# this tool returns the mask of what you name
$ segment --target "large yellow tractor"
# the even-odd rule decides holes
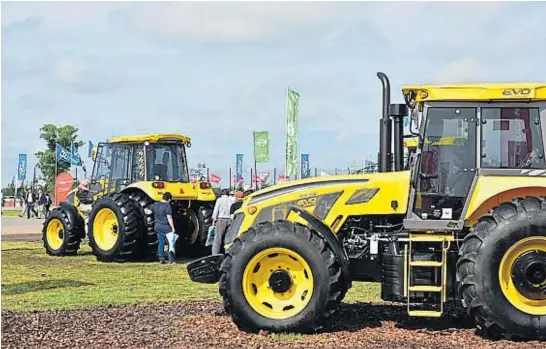
[[[186,147],[191,147],[190,138],[176,134],[153,134],[140,136],[116,137],[104,143],[99,143],[93,154],[94,165],[90,183],[89,191],[75,190],[69,193],[66,201],[60,203],[59,207],[53,210],[44,223],[43,230],[43,241],[47,254],[56,256],[73,255],[77,253],[82,239],[88,236],[88,242],[97,258],[102,261],[116,261],[120,262],[151,257],[157,252],[157,236],[154,230],[154,215],[148,208],[152,203],[161,199],[163,194],[168,191],[173,195],[172,207],[175,226],[180,236],[177,246],[181,253],[194,255],[206,252],[205,244],[209,227],[212,223],[212,212],[216,197],[209,182],[190,182],[186,155]]]
[[[390,104],[390,85],[386,74],[377,73],[383,85],[383,113],[380,123],[379,173],[312,178],[274,186],[250,195],[236,213],[227,237],[227,254],[202,258],[188,265],[188,272],[194,282],[218,283],[225,308],[239,328],[248,331],[267,330],[277,332],[307,331],[319,328],[335,311],[354,281],[380,281],[382,300],[406,303],[409,317],[441,317],[446,302],[462,303],[484,336],[546,340],[546,167],[544,156],[546,125],[546,83],[405,86],[402,90],[406,104]],[[416,137],[417,143],[406,171],[403,161],[404,139]],[[411,134],[403,135],[402,119],[410,115]]]

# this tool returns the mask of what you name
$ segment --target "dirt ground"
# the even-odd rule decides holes
[[[545,343],[527,342],[487,341],[476,335],[472,325],[452,311],[449,317],[432,320],[407,320],[404,306],[383,304],[343,304],[328,327],[315,335],[295,335],[249,334],[240,332],[224,312],[220,303],[215,301],[202,301],[144,306],[128,306],[95,310],[15,313],[2,311],[2,348],[221,348],[382,348],[434,349],[463,348],[500,348],[529,349],[546,348]]]

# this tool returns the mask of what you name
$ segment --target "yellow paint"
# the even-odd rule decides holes
[[[55,218],[51,220],[48,224],[46,232],[46,237],[48,245],[54,250],[58,250],[61,248],[64,241],[64,235],[63,226],[60,220]]]
[[[92,150],[92,160],[95,161],[97,156],[97,147],[94,147]]]
[[[427,101],[493,101],[528,100],[533,101],[546,100],[546,83],[502,83],[497,84],[477,84],[455,85],[415,85],[405,86],[401,89],[405,95],[412,90],[416,92],[415,100],[411,102],[416,103]]]
[[[517,259],[524,254],[531,251],[541,251],[546,252],[546,237],[538,236],[532,236],[519,241],[510,248],[505,254],[499,266],[499,279],[501,290],[508,301],[516,308],[525,313],[537,316],[546,316],[546,300],[535,300],[529,299],[523,295],[516,289],[511,276],[513,266]]]
[[[253,224],[255,219],[260,215],[260,211],[265,208],[279,206],[278,213],[286,216],[285,207],[281,204],[293,201],[296,202],[316,196],[338,192],[342,192],[323,222],[332,228],[334,232],[338,231],[348,216],[355,215],[380,215],[405,214],[407,209],[409,193],[410,177],[410,171],[399,171],[401,172],[377,173],[336,176],[326,176],[294,181],[266,188],[250,195],[238,211],[246,214],[238,234],[248,230]],[[257,212],[251,215],[247,213],[251,199],[261,194],[268,193],[281,188],[286,188],[305,183],[315,183],[319,186],[291,191],[250,205],[256,207]],[[374,197],[366,203],[347,205],[345,204],[356,191],[365,188],[381,188]],[[328,182],[329,180],[360,179],[369,181],[350,184],[333,184]],[[287,219],[294,222],[307,223],[300,217],[292,213]],[[313,213],[315,204],[302,208]],[[394,210],[390,205],[395,199],[398,203],[398,207]],[[311,204],[313,200],[308,200],[305,204]],[[335,228],[331,226],[336,222]]]
[[[93,222],[93,237],[97,246],[104,251],[108,251],[112,249],[116,244],[118,240],[119,234],[118,236],[119,223],[115,213],[111,209],[105,208],[101,208],[97,213]]]
[[[187,200],[210,201],[214,201],[216,198],[212,188],[204,189],[199,188],[199,183],[166,182],[164,182],[164,188],[154,188],[151,181],[140,181],[128,185],[122,192],[132,189],[137,189],[143,192],[155,201],[160,201],[165,192],[169,192],[173,195],[173,200]]]
[[[455,144],[457,140],[461,139],[462,140],[467,138],[461,137],[443,137],[439,140],[435,141],[425,140],[424,144],[428,146],[433,146],[437,145],[442,146],[450,146]],[[416,138],[410,138],[412,139],[407,139],[403,141],[404,145],[404,147],[409,148],[417,148],[418,146],[418,139]]]
[[[515,198],[525,197],[529,195],[536,196],[541,196],[546,195],[546,177],[536,176],[521,177],[495,176],[480,176],[478,179],[470,200],[469,208],[465,216],[465,225],[470,226],[474,225],[479,217],[485,214],[492,208],[503,202],[508,202]]]
[[[290,318],[295,316],[305,309],[313,295],[314,280],[312,271],[305,259],[295,252],[289,249],[283,248],[270,248],[260,252],[252,258],[245,268],[242,281],[243,291],[245,298],[252,309],[262,316],[270,319],[281,320]],[[282,270],[289,272],[291,279],[291,287],[284,293],[278,293],[269,288],[269,279],[273,271]],[[270,306],[263,304],[268,303]]]
[[[108,143],[124,143],[128,142],[135,143],[142,143],[147,141],[151,143],[155,143],[160,142],[164,140],[175,140],[186,144],[191,142],[190,138],[180,134],[149,134],[145,135],[141,135],[125,136],[113,137],[108,140]]]

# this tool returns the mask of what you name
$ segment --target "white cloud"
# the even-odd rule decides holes
[[[83,75],[89,70],[88,66],[83,62],[70,59],[63,59],[55,64],[53,68],[53,73],[55,78],[60,81],[66,83],[75,83],[81,80]]]

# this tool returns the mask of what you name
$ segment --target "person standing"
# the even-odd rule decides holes
[[[169,191],[163,194],[162,200],[158,202],[155,202],[148,208],[153,212],[155,221],[155,229],[158,239],[158,251],[157,253],[160,264],[165,264],[164,251],[166,243],[168,245],[166,233],[175,232],[174,221],[173,223],[171,203],[172,195]],[[169,252],[168,255],[169,263],[174,265],[175,261],[174,252]]]
[[[49,215],[50,211],[50,207],[52,203],[52,200],[49,194],[46,191],[45,195],[45,199],[44,210],[45,217],[46,219]]]
[[[229,197],[229,189],[222,189],[220,198],[218,198],[215,204],[212,217],[213,219],[213,225],[215,228],[214,240],[212,250],[212,255],[219,254],[223,251],[224,239],[225,235],[229,228],[231,221],[231,217],[230,210],[231,206],[234,202],[234,197]]]
[[[31,219],[31,210],[35,217],[39,217],[36,211],[35,210],[34,205],[36,202],[36,195],[32,190],[31,188],[27,188],[27,191],[25,195],[25,200],[27,208],[27,219]]]
[[[43,214],[45,219],[45,207],[46,199],[45,195],[42,190],[43,189],[39,189],[38,198],[38,218]]]

